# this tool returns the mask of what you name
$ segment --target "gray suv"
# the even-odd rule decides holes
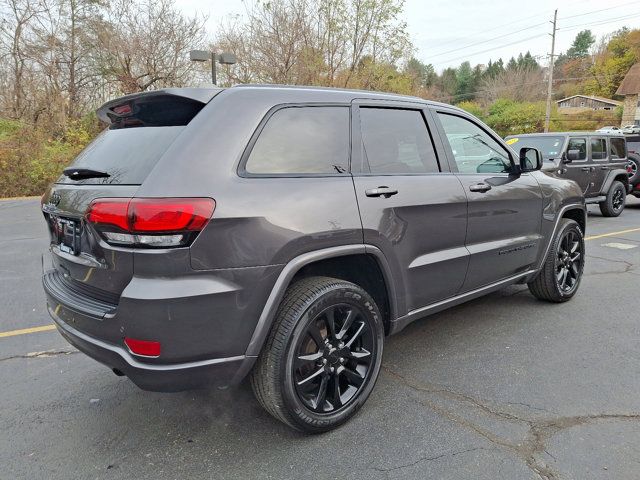
[[[506,143],[515,148],[528,147],[538,149],[542,154],[544,161],[543,171],[551,175],[572,180],[578,183],[583,192],[587,203],[597,203],[603,216],[615,217],[621,214],[624,209],[627,195],[630,191],[630,176],[628,170],[629,162],[625,137],[621,134],[605,134],[597,132],[577,132],[559,133],[515,135],[506,137]]]
[[[415,98],[361,91],[267,86],[242,86],[226,89],[170,89],[125,96],[100,107],[98,116],[110,125],[75,161],[42,197],[42,209],[52,238],[43,278],[48,308],[62,335],[80,350],[147,390],[170,391],[209,385],[231,386],[249,375],[258,401],[275,417],[299,430],[323,432],[345,422],[363,405],[373,388],[381,366],[384,338],[418,319],[514,283],[527,284],[535,297],[563,303],[577,293],[584,265],[585,204],[578,184],[536,171],[543,165],[538,150],[524,148],[516,153],[480,121],[460,109]]]

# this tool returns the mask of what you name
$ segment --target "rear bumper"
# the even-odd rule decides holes
[[[251,368],[255,361],[254,357],[240,356],[171,364],[147,364],[139,361],[124,348],[101,340],[81,332],[64,322],[49,305],[48,310],[62,336],[72,345],[90,357],[103,364],[124,374],[139,387],[145,390],[167,392],[179,391],[208,386],[216,386],[223,387],[237,383],[242,379]]]
[[[223,387],[241,382],[253,365],[257,357],[245,355],[262,308],[280,269],[280,265],[253,268],[231,269],[170,277],[133,277],[115,303],[89,295],[77,281],[70,283],[54,270],[46,270],[43,275],[43,284],[49,312],[62,335],[80,351],[127,376],[142,389],[158,391],[178,391],[212,385]],[[157,358],[142,357],[131,353],[124,343],[124,337],[161,342],[162,354]]]

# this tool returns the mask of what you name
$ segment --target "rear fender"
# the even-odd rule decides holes
[[[627,171],[624,169],[614,169],[609,172],[605,181],[602,189],[600,193],[602,195],[606,195],[611,187],[614,181],[619,180],[623,183],[628,191],[629,183],[629,179]]]

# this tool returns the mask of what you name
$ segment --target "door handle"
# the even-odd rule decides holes
[[[480,183],[469,186],[469,190],[473,192],[478,192],[483,193],[488,191],[492,188],[490,184],[484,183]]]
[[[384,186],[378,186],[380,187],[365,190],[365,195],[368,197],[381,197],[387,198],[398,193],[398,190],[390,187]]]
[[[590,167],[582,167],[581,170],[584,171],[588,171],[586,172],[590,171]]]
[[[601,166],[600,169],[603,170],[608,170],[611,169],[607,166]]]

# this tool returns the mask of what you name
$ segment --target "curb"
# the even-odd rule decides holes
[[[16,197],[2,197],[0,198],[0,202],[10,201],[19,200],[24,200],[39,199],[42,197],[40,196],[20,196]]]

